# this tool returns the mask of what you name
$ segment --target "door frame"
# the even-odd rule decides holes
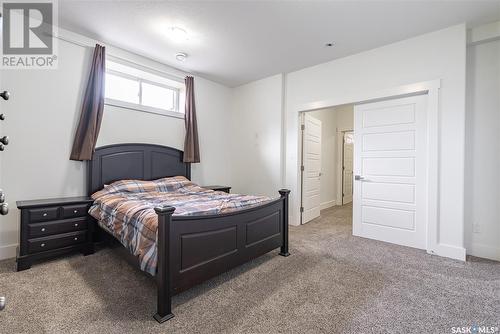
[[[343,178],[342,168],[343,158],[343,147],[342,143],[344,134],[346,132],[354,132],[353,128],[344,128],[337,128],[336,146],[336,150],[337,149],[335,158],[336,160],[336,168],[337,166],[336,179],[337,184],[336,188],[336,205],[342,205],[342,196],[343,186],[342,182]],[[339,197],[341,201],[337,200]],[[354,109],[354,104],[353,107]],[[353,116],[354,118],[354,113]]]
[[[397,86],[392,88],[376,91],[348,94],[331,99],[306,103],[298,106],[294,111],[299,121],[297,129],[298,138],[296,156],[299,157],[302,150],[302,142],[300,134],[301,128],[300,123],[301,113],[305,112],[333,107],[348,104],[355,104],[372,102],[415,95],[428,94],[427,115],[427,170],[428,174],[427,185],[427,207],[428,211],[427,216],[427,232],[426,249],[428,253],[455,258],[461,258],[461,254],[456,254],[446,247],[438,244],[438,213],[439,150],[439,94],[441,86],[441,79],[436,79],[412,84]],[[301,215],[300,210],[300,203],[295,200],[291,203],[292,209],[292,216],[291,223],[295,225],[300,224]],[[290,186],[291,190],[299,194],[302,190],[301,176],[300,169],[301,159],[297,159],[295,168],[297,172],[296,179],[296,187]]]
[[[354,130],[344,130],[339,133],[341,149],[340,151],[341,153],[339,161],[340,161],[340,169],[339,167],[340,175],[340,205],[344,205],[344,173],[344,159],[345,137],[346,133],[351,132],[354,134]],[[353,158],[353,166],[354,164],[354,156]],[[352,187],[353,189],[354,187],[354,182]]]

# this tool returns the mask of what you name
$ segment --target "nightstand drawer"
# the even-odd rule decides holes
[[[32,209],[28,210],[29,214],[29,218],[30,222],[39,222],[43,221],[54,220],[58,218],[58,207],[46,207],[48,208]]]
[[[81,219],[58,221],[43,223],[28,224],[28,238],[38,237],[76,231],[83,230],[87,229],[87,222],[86,218],[81,218]]]
[[[77,205],[61,206],[62,217],[61,218],[85,217],[87,214],[87,210],[88,212],[89,205],[85,204],[81,204]]]
[[[78,244],[86,242],[86,236],[87,230],[78,232],[63,234],[49,237],[32,239],[28,240],[28,253],[34,253],[41,252],[49,250]]]

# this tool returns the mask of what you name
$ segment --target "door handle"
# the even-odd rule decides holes
[[[355,175],[355,180],[357,181],[361,181],[365,180],[365,177],[360,175]]]
[[[0,215],[7,215],[9,211],[8,205],[7,203],[3,203],[1,204],[0,205]]]
[[[1,97],[5,100],[9,100],[10,96],[10,93],[7,91],[2,91],[4,92],[0,93],[0,97]]]
[[[8,209],[8,204],[3,202],[5,202],[5,196],[4,192],[0,189],[0,215],[7,215],[9,210]]]

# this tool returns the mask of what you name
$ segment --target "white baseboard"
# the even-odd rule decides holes
[[[444,257],[455,259],[461,261],[465,261],[466,259],[466,249],[462,247],[460,247],[444,244],[439,244],[432,250],[428,250],[428,253]]]
[[[500,261],[500,247],[494,247],[481,244],[474,244],[474,243],[470,245],[467,250],[467,254],[470,255],[477,257]]]
[[[295,217],[291,215],[289,217],[289,225],[292,226],[300,226],[300,213],[298,217]]]
[[[321,203],[320,208],[320,210],[323,210],[331,207],[336,205],[336,201],[334,200],[330,201]]]
[[[11,244],[13,245],[0,246],[0,260],[8,259],[13,258],[16,256],[16,252],[17,244]]]

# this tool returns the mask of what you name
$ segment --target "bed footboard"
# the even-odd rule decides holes
[[[158,215],[158,239],[157,244],[158,254],[156,282],[157,280],[157,312],[153,317],[160,323],[169,320],[174,316],[171,309],[171,296],[176,294],[204,281],[251,260],[279,247],[281,256],[288,256],[288,199],[290,191],[283,188],[280,192],[280,198],[269,203],[243,210],[219,215],[185,216],[172,217],[176,208],[170,207],[155,208]]]

